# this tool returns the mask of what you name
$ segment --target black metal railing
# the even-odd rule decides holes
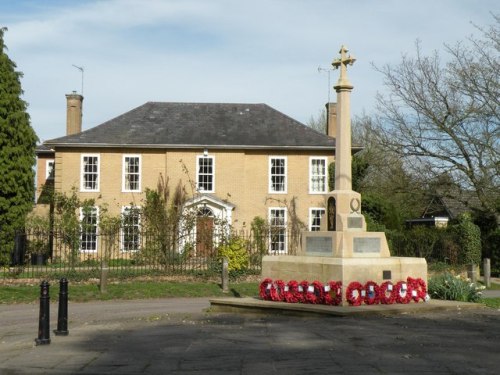
[[[59,278],[63,277],[83,280],[91,278],[99,278],[102,269],[107,268],[110,277],[122,278],[148,275],[150,276],[189,275],[202,277],[218,274],[221,270],[221,248],[230,247],[229,252],[243,252],[245,256],[239,270],[240,274],[257,274],[261,272],[262,256],[267,255],[295,254],[297,245],[296,236],[290,236],[289,232],[274,234],[267,231],[262,235],[257,235],[251,231],[241,231],[211,236],[203,240],[190,233],[168,233],[145,229],[134,233],[126,232],[121,228],[114,231],[89,233],[40,230],[25,230],[14,233],[0,233],[2,247],[3,260],[0,264],[1,277],[8,278]]]

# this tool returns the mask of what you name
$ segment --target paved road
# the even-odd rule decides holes
[[[159,300],[69,303],[69,337],[51,336],[52,344],[37,347],[33,345],[38,329],[38,305],[0,305],[0,374],[260,374],[465,374],[497,374],[500,363],[500,312],[492,309],[461,310],[432,313],[361,317],[309,317],[246,315],[205,313],[204,309],[209,306],[208,299],[163,299]],[[56,328],[57,306],[52,304],[52,328]]]

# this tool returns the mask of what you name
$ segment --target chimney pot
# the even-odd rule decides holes
[[[331,137],[336,138],[336,134],[337,110],[337,103],[333,102],[331,102],[326,104],[327,125],[326,134]]]
[[[82,108],[83,96],[75,92],[74,90],[72,94],[66,94],[67,102],[67,108],[66,135],[70,135],[80,133],[82,130]]]

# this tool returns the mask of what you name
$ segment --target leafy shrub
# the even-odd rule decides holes
[[[459,240],[453,230],[445,229],[447,230],[441,230],[441,235],[436,246],[435,259],[439,260],[454,266],[458,265],[459,263],[460,246],[458,242]]]
[[[228,260],[228,271],[242,271],[248,268],[249,260],[249,255],[247,249],[247,241],[239,237],[236,236],[231,238],[229,242],[219,247],[218,251],[218,255],[219,259],[226,257]]]
[[[491,275],[500,275],[500,229],[498,229],[491,233],[485,238],[484,245],[484,251],[483,253],[485,258],[490,258],[491,262]]]
[[[482,293],[479,291],[485,288],[483,287],[479,287],[468,279],[463,278],[460,276],[456,276],[449,273],[443,273],[430,278],[428,282],[428,291],[431,298],[446,300],[452,300],[466,302],[476,302],[480,300]]]
[[[478,265],[481,261],[481,235],[479,227],[474,224],[469,213],[464,213],[459,216],[458,223],[452,227],[452,231],[456,234],[460,246],[459,263],[464,264],[470,264],[472,263]]]
[[[398,231],[392,231],[388,237],[392,246],[393,251],[393,255],[417,257],[423,257],[427,259],[432,258],[440,238],[443,236],[444,231],[434,227],[416,226],[413,228],[408,230]]]

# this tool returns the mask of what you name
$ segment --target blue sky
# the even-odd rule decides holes
[[[22,83],[33,126],[42,141],[64,135],[66,116],[65,94],[82,90],[81,73],[73,64],[84,68],[84,129],[95,126],[149,101],[265,103],[304,123],[321,111],[330,96],[334,100],[335,94],[328,86],[328,72],[318,72],[318,66],[328,69],[343,43],[358,60],[349,70],[349,77],[354,86],[351,102],[353,115],[373,112],[375,92],[383,91],[382,78],[371,65],[396,64],[404,53],[414,54],[416,39],[420,39],[424,54],[443,49],[443,43],[452,44],[477,31],[472,24],[484,26],[494,23],[490,12],[500,13],[500,3],[496,0],[421,0],[417,1],[383,0],[257,0],[247,1],[225,0],[15,0],[0,0],[0,25],[9,29],[5,36],[9,56],[24,74]],[[338,71],[332,71],[330,79],[332,87],[338,78]]]

